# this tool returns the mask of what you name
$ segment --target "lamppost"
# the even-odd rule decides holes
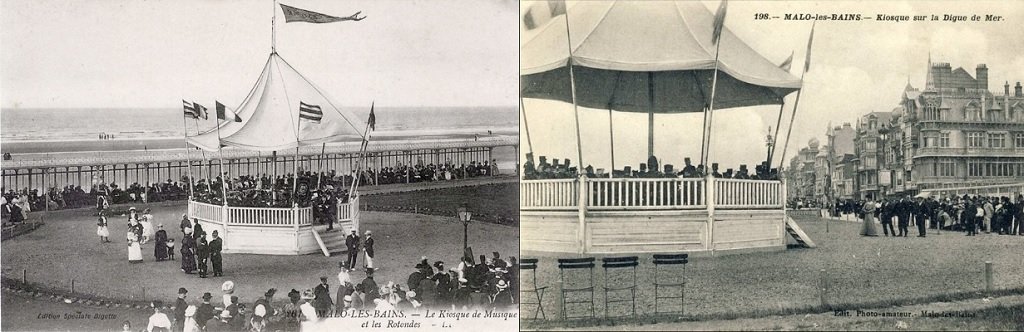
[[[464,245],[464,252],[468,246],[468,225],[471,220],[472,213],[468,211],[464,204],[457,209],[457,213],[459,220],[463,222],[464,228],[464,237],[463,241]]]

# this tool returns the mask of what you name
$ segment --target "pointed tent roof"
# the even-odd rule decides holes
[[[324,143],[362,140],[366,123],[350,111],[335,107],[324,93],[276,53],[271,53],[259,78],[248,95],[234,111],[243,120],[239,122],[226,121],[219,124],[221,140],[221,145],[251,150],[270,151],[294,148],[298,146],[317,145]],[[216,128],[187,139],[188,143],[208,151],[218,150],[218,134]],[[299,119],[299,102],[320,106],[324,115],[319,123]]]
[[[714,15],[699,2],[615,1],[611,2],[579,2],[568,10],[572,40],[572,64],[580,69],[576,71],[578,101],[581,106],[602,109],[612,103],[618,111],[648,112],[649,103],[646,96],[615,95],[610,102],[601,91],[610,90],[612,83],[600,84],[595,82],[617,82],[622,85],[640,81],[646,90],[646,79],[615,79],[609,72],[637,73],[659,72],[657,87],[667,99],[656,101],[655,113],[700,112],[706,106],[702,96],[711,93],[697,87],[696,81],[709,83],[715,64],[715,45],[711,43]],[[741,40],[726,27],[722,31],[719,70],[727,74],[719,77],[716,109],[766,104],[778,104],[783,96],[800,88],[800,80],[766,59]],[[564,16],[553,20],[527,38],[521,47],[520,75],[528,80],[535,78],[556,81],[536,92],[527,86],[524,97],[560,100],[571,103],[567,68],[569,55]],[[683,75],[683,71],[700,71],[695,75]]]

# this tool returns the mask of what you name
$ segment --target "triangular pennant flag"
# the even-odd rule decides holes
[[[366,16],[360,17],[361,11],[347,17],[336,17],[298,8],[280,4],[285,17],[286,23],[293,22],[324,23],[328,23],[344,21],[360,21],[366,18]]]
[[[375,119],[374,106],[375,102],[371,104],[371,109],[368,120],[368,124],[370,128],[370,129],[375,131]]]
[[[811,51],[813,39],[814,31],[814,27],[816,24],[816,20],[812,25],[812,29],[809,37],[806,55],[804,72],[810,71],[809,70],[811,55]]]

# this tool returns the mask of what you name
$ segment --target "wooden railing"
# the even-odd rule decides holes
[[[289,208],[268,208],[246,207],[228,207],[228,225],[251,226],[278,226],[285,227],[294,226],[293,212],[296,212],[299,216],[311,214],[312,208],[300,208],[295,211]]]
[[[573,210],[577,208],[579,192],[579,183],[577,179],[554,179],[550,180],[525,180],[521,182],[520,188],[520,207],[527,209],[568,210]]]
[[[189,211],[191,211],[190,217],[213,223],[221,223],[222,215],[221,206],[193,201],[189,201]]]
[[[704,208],[706,204],[705,199],[706,194],[705,183],[703,179],[680,178],[624,179],[611,179],[600,178],[596,179],[586,179],[588,198],[587,209],[602,210],[652,209],[695,209]]]
[[[524,210],[574,210],[579,208],[579,184],[584,182],[585,209],[590,210],[680,210],[709,208],[709,192],[713,194],[715,208],[728,209],[782,209],[784,202],[783,182],[776,180],[715,179],[711,180],[700,178],[628,178],[610,179],[602,178],[580,178],[582,179],[522,180],[520,186],[520,208]]]
[[[781,181],[761,180],[725,179],[715,179],[715,204],[716,208],[732,209],[757,209],[782,208],[784,201],[784,195]]]

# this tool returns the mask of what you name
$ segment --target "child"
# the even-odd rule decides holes
[[[106,243],[110,242],[109,239],[109,231],[107,227],[107,221],[101,212],[98,221],[97,226],[98,224],[97,234],[100,238],[101,243]]]
[[[175,243],[173,238],[171,238],[166,241],[168,259],[173,261],[174,259],[175,261],[175,253],[174,246],[175,248]]]

